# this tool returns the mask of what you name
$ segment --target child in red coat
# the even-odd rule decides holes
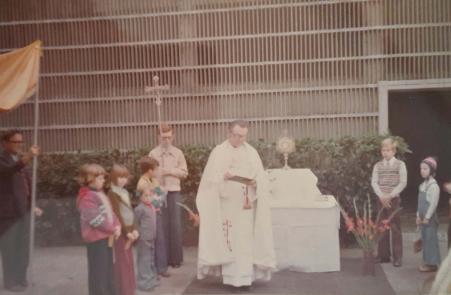
[[[103,191],[105,180],[105,170],[100,166],[96,164],[85,164],[80,169],[79,181],[81,186],[77,199],[77,206],[80,212],[81,224],[81,234],[87,246],[88,266],[88,277],[89,295],[115,295],[116,293],[114,282],[112,246],[114,238],[118,238],[121,233],[121,229],[119,221],[113,212],[111,204],[107,197]]]

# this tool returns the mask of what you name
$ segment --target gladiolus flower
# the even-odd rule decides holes
[[[391,228],[391,218],[396,215],[399,210],[394,212],[390,217],[383,220],[379,219],[382,211],[381,210],[377,216],[377,222],[372,219],[371,210],[365,212],[366,206],[364,212],[362,219],[359,215],[356,205],[354,201],[355,217],[353,220],[342,208],[340,208],[342,216],[343,216],[347,231],[352,233],[356,238],[361,247],[367,249],[374,249],[375,246],[377,246],[377,242],[384,233]]]

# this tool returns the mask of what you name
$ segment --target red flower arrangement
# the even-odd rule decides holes
[[[355,212],[355,217],[350,217],[348,213],[344,209],[340,207],[341,214],[344,219],[347,231],[352,233],[363,250],[372,251],[378,243],[384,232],[390,229],[390,223],[393,218],[402,208],[396,210],[386,219],[381,220],[381,215],[383,208],[378,212],[375,222],[372,218],[372,209],[371,202],[368,196],[368,201],[363,204],[363,216],[361,216],[354,198],[353,204]]]

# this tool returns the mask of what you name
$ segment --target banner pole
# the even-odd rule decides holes
[[[33,273],[34,251],[35,229],[35,217],[34,210],[36,207],[37,176],[38,160],[38,156],[33,157],[32,176],[32,186],[30,218],[30,224],[29,247],[29,266],[28,270],[29,284],[29,294],[33,294]],[[39,93],[40,75],[39,71],[37,85],[34,102],[34,117],[33,140],[33,145],[38,145],[38,137],[39,115]]]

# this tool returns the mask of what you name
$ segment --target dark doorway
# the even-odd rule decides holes
[[[403,207],[410,212],[416,211],[417,202],[418,186],[422,181],[419,171],[419,165],[421,160],[430,155],[438,157],[438,169],[436,178],[442,189],[442,184],[444,180],[451,177],[451,89],[433,89],[435,90],[390,91],[388,95],[389,111],[389,129],[392,134],[405,138],[409,145],[412,153],[407,155],[406,164],[408,172],[408,184],[406,190],[402,193]],[[448,195],[442,192],[438,209],[441,212],[447,212],[448,206]]]

